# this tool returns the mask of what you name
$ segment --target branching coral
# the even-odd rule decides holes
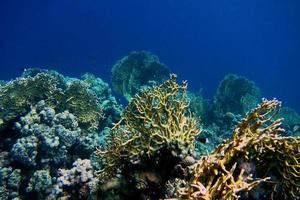
[[[295,199],[295,200],[300,198],[300,137],[283,137],[274,135],[271,137],[264,137],[259,139],[261,140],[256,140],[250,150],[252,153],[249,154],[248,159],[252,161],[256,165],[259,170],[258,175],[268,176],[271,177],[269,184],[264,186],[269,192],[268,196],[272,199]]]
[[[99,174],[106,177],[113,177],[116,173],[122,159],[128,160],[143,154],[150,156],[156,151],[165,145],[175,141],[177,144],[185,149],[194,148],[194,136],[199,133],[199,131],[196,125],[197,123],[188,110],[188,103],[186,100],[186,93],[187,83],[185,82],[181,85],[176,84],[176,75],[172,74],[170,79],[160,85],[151,88],[143,91],[136,95],[125,109],[123,113],[120,121],[113,126],[109,140],[108,138],[107,150],[103,151],[99,149],[97,150],[97,154],[103,158],[105,167]]]
[[[262,103],[246,115],[246,116],[236,127],[231,138],[225,141],[215,149],[212,154],[202,157],[192,168],[192,177],[187,186],[178,191],[183,199],[211,200],[212,199],[238,199],[243,192],[249,192],[254,187],[261,185],[265,187],[271,186],[275,188],[271,194],[267,193],[270,198],[288,198],[299,199],[299,165],[300,161],[299,156],[299,138],[287,138],[278,136],[278,133],[284,130],[280,127],[282,119],[272,120],[277,113],[280,107],[280,102],[275,99],[271,101],[263,99]],[[284,191],[283,197],[281,196],[280,191]],[[270,162],[275,164],[275,166],[270,165]],[[257,177],[253,177],[255,173]]]

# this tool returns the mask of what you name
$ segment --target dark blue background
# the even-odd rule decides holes
[[[10,79],[20,75],[21,67],[41,67],[55,69],[62,73],[73,76],[78,76],[85,72],[91,72],[109,81],[111,67],[116,60],[134,50],[148,50],[159,56],[162,62],[166,64],[183,79],[189,80],[190,86],[194,91],[203,86],[206,97],[214,94],[220,80],[228,73],[235,73],[243,75],[256,82],[266,97],[277,97],[283,100],[284,104],[300,110],[299,78],[300,66],[300,0],[211,0],[207,1],[195,0],[33,0],[0,0],[0,66],[1,70],[0,79]]]

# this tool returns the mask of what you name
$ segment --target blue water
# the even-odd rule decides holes
[[[300,71],[300,0],[211,0],[207,1],[193,0],[58,0],[0,0],[0,79],[10,79],[20,75],[22,67],[39,67],[55,69],[61,73],[72,76],[78,76],[85,72],[94,73],[107,81],[110,81],[110,70],[115,61],[134,50],[147,50],[159,56],[161,60],[165,64],[181,78],[189,80],[190,89],[197,91],[202,86],[207,97],[213,96],[220,81],[228,72],[243,75],[256,82],[261,89],[264,97],[277,97],[284,101],[284,105],[292,107],[300,111],[299,75]]]

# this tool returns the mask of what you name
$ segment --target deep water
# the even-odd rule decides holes
[[[78,76],[86,72],[91,72],[109,82],[111,75],[110,71],[114,62],[134,50],[148,50],[159,56],[160,60],[164,63],[182,79],[189,79],[189,87],[196,92],[201,87],[206,96],[212,96],[222,78],[229,73],[234,73],[245,76],[254,81],[261,90],[263,95],[270,98],[275,97],[283,100],[285,106],[289,106],[300,111],[299,100],[300,96],[298,84],[300,68],[300,1],[296,0],[283,1],[277,0],[252,0],[242,1],[234,0],[230,1],[222,0],[201,1],[195,0],[154,0],[148,1],[132,0],[128,1],[106,0],[48,0],[44,1],[2,0],[0,4],[0,79],[11,79],[21,75],[21,68],[32,67],[38,67],[54,69],[66,75],[73,76]]]

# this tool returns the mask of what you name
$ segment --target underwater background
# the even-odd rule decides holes
[[[300,2],[296,0],[285,1],[273,0],[232,1],[218,0],[204,1],[188,0],[142,1],[62,0],[42,1],[2,0],[0,6],[0,200],[54,199],[125,200],[280,200],[300,200],[300,97],[298,80],[300,69]]]
[[[155,54],[174,72],[180,74],[180,78],[189,80],[190,88],[195,91],[203,88],[203,93],[210,97],[214,94],[219,83],[226,74],[231,73],[243,75],[257,83],[266,97],[277,97],[285,101],[283,103],[300,111],[298,83],[300,60],[300,16],[299,12],[300,2],[296,0],[283,1],[277,0],[228,1],[224,0],[200,1],[192,0],[138,1],[140,0],[120,1],[116,0],[106,1],[89,0],[85,1],[74,0],[30,1],[16,0],[12,1],[2,0],[0,4],[0,62],[1,70],[0,79],[10,79],[20,75],[20,68],[34,66],[55,69],[64,74],[72,76],[78,76],[85,72],[93,73],[108,81],[110,80],[110,70],[115,61],[133,51],[146,50]]]

